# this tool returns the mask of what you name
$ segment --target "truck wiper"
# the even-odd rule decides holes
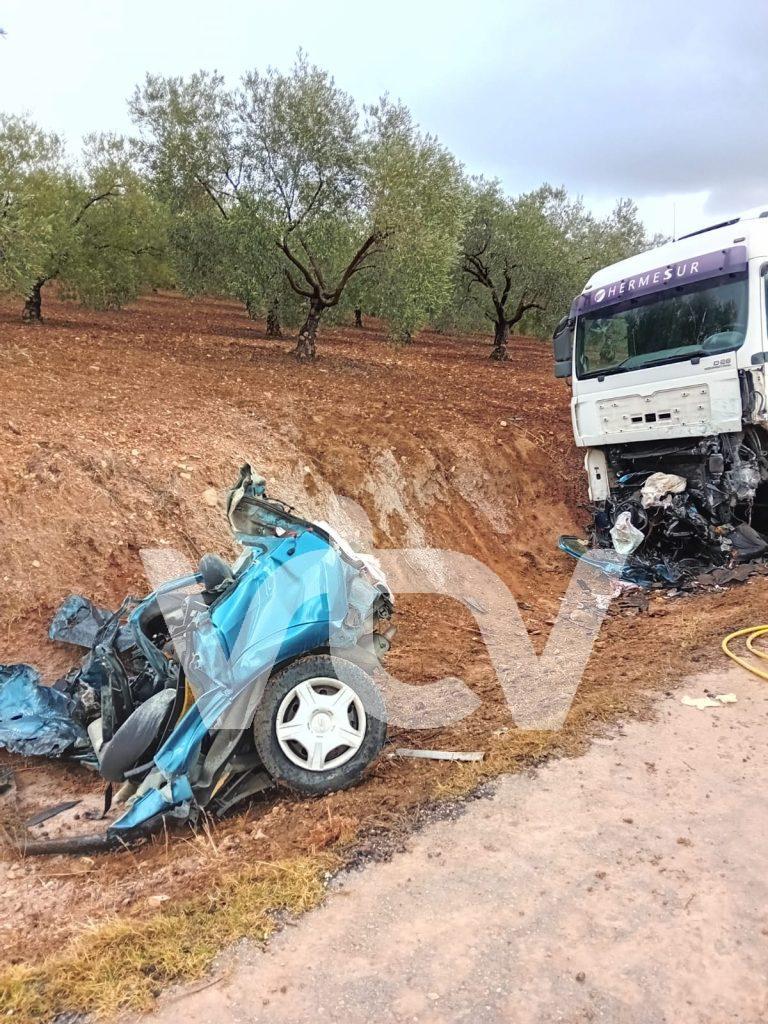
[[[615,373],[628,372],[657,366],[669,362],[682,361],[699,357],[717,354],[697,345],[684,353],[663,355],[659,354],[658,358],[648,360],[632,366],[626,365],[631,361],[637,358],[637,356],[629,356],[615,366],[598,372],[602,375],[611,375]]]

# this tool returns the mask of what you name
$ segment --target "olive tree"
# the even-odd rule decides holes
[[[582,280],[576,282],[579,292],[588,276],[601,268],[662,244],[666,239],[660,235],[648,236],[646,229],[640,218],[636,204],[629,198],[618,199],[614,208],[606,217],[599,219],[592,217],[588,218],[579,239],[580,268]]]
[[[233,253],[250,254],[250,265],[238,265],[237,281],[229,280],[230,294],[247,289],[249,305],[274,309],[277,276],[304,303],[305,313],[295,353],[299,359],[314,359],[318,324],[325,310],[338,304],[349,280],[360,271],[383,238],[383,232],[366,217],[362,168],[364,151],[354,103],[325,72],[311,66],[301,54],[288,75],[274,70],[247,73],[238,89],[228,91],[221,76],[201,71],[185,79],[148,76],[143,86],[137,89],[129,106],[141,132],[144,154],[160,193],[179,209],[198,213],[206,204],[225,222]],[[236,261],[229,264],[232,279]]]
[[[451,301],[453,269],[458,258],[466,209],[466,191],[460,164],[433,136],[419,132],[408,109],[385,98],[367,110],[372,186],[376,204],[375,215],[379,222],[394,227],[376,263],[375,273],[357,280],[354,306],[376,313],[388,323],[391,338],[406,343],[416,331],[435,319]]]
[[[0,230],[0,288],[24,296],[23,317],[34,322],[42,319],[42,290],[49,281],[58,280],[63,294],[95,307],[118,306],[135,297],[143,286],[154,278],[163,250],[163,214],[146,191],[133,165],[125,141],[111,136],[90,136],[86,142],[80,165],[70,164],[60,140],[23,118],[5,117],[0,122],[0,183],[4,213]]]
[[[417,172],[407,164],[412,156],[435,184],[442,174],[455,190],[456,164],[430,139],[418,135],[403,113],[385,103],[363,120],[354,102],[326,72],[314,66],[300,53],[289,73],[272,69],[247,73],[238,88],[229,91],[220,75],[201,71],[185,79],[149,76],[130,101],[132,114],[141,132],[144,155],[159,193],[185,216],[197,215],[206,205],[234,240],[230,251],[239,255],[232,263],[228,291],[269,313],[298,301],[304,306],[295,354],[301,360],[315,359],[318,327],[329,311],[337,311],[361,276],[380,272],[379,259],[389,253],[390,292],[407,283],[405,253],[421,251],[422,266],[450,230],[440,226],[447,219],[434,202],[435,219],[432,223]],[[422,314],[404,310],[407,305],[398,291],[405,321],[416,323]],[[424,204],[423,215],[413,203]]]
[[[74,199],[72,225],[69,235],[64,231],[61,245],[53,255],[49,280],[60,279],[62,293],[95,308],[116,308],[136,298],[144,288],[165,277],[167,213],[149,193],[136,167],[129,145],[121,138],[109,135],[93,135],[86,139],[82,160],[82,172],[77,175],[79,197]]]
[[[532,311],[544,312],[559,309],[570,287],[569,261],[573,258],[572,225],[580,216],[581,204],[570,200],[564,190],[546,185],[513,199],[506,197],[497,182],[475,179],[470,186],[470,210],[463,239],[457,282],[459,315],[466,322],[481,318],[493,324],[492,360],[506,361],[509,333]]]
[[[62,143],[57,136],[43,131],[27,119],[8,115],[0,115],[0,291],[29,296],[46,262],[48,243],[54,229],[55,204],[48,203],[52,191],[60,186],[64,167],[64,153]]]

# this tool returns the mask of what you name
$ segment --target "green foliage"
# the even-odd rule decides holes
[[[340,310],[364,294],[367,306],[381,308],[397,334],[414,331],[447,300],[460,230],[464,196],[457,162],[430,137],[419,134],[405,109],[383,100],[362,124],[353,99],[337,87],[329,74],[309,64],[301,52],[288,74],[271,69],[247,74],[238,89],[228,92],[219,77],[199,73],[187,79],[149,77],[132,99],[131,109],[142,134],[143,153],[159,193],[181,213],[177,265],[184,288],[200,288],[204,277],[199,271],[212,246],[220,260],[213,274],[216,289],[241,298],[254,311],[278,305],[289,320],[303,300],[307,316],[303,331],[312,334],[305,353],[311,357],[317,323],[326,310]]]
[[[432,136],[421,133],[414,124],[410,112],[402,104],[394,104],[385,98],[369,109],[370,190],[374,206],[374,217],[387,233],[387,242],[376,262],[375,273],[362,278],[363,285],[353,297],[354,301],[387,321],[393,338],[405,341],[429,322],[435,320],[450,302],[453,271],[460,252],[460,241],[467,204],[461,169],[454,157]]]
[[[483,322],[493,324],[496,347],[502,347],[511,328],[545,334],[549,332],[594,270],[645,249],[649,244],[633,203],[622,199],[609,217],[599,221],[586,211],[581,199],[571,199],[564,189],[546,185],[511,200],[503,193],[498,182],[476,179],[470,183],[470,211],[463,240],[461,261],[456,270],[454,304],[448,319],[468,329],[478,329]]]
[[[60,140],[23,118],[0,117],[0,289],[27,296],[32,289],[55,277],[65,293],[93,306],[119,305],[134,297],[145,285],[173,278],[188,294],[215,293],[240,298],[253,317],[277,313],[284,324],[303,324],[297,354],[311,357],[320,316],[345,318],[358,307],[385,320],[394,339],[406,340],[429,322],[443,328],[484,329],[492,323],[498,348],[512,328],[546,334],[593,271],[651,245],[631,200],[621,200],[608,218],[596,219],[562,189],[546,185],[513,199],[504,194],[498,182],[466,178],[454,156],[416,125],[406,107],[385,97],[361,113],[351,97],[300,52],[290,70],[251,71],[232,89],[217,72],[201,71],[187,77],[148,75],[129,103],[140,137],[132,143],[107,135],[88,138],[77,165],[69,161]]]
[[[65,214],[70,222],[63,224],[58,246],[53,253],[50,277],[59,277],[64,293],[87,305],[100,308],[120,306],[135,298],[146,285],[153,283],[162,276],[168,221],[166,211],[147,191],[135,167],[128,147],[124,140],[111,136],[91,136],[86,141],[83,176],[77,178],[75,194]]]
[[[237,153],[232,124],[232,99],[220,74],[202,71],[185,78],[147,75],[143,86],[137,87],[128,105],[135,123],[148,134],[139,145],[140,152],[147,165],[158,196],[175,213],[206,210],[210,202],[215,203],[221,214],[225,214],[230,183],[227,176],[235,173]]]
[[[0,291],[27,294],[46,266],[49,247],[57,229],[55,192],[61,187],[64,168],[63,147],[58,137],[42,131],[26,118],[2,115],[0,119],[0,269]]]
[[[210,286],[241,298],[252,309],[264,309],[276,302],[290,311],[309,286],[316,287],[340,278],[360,243],[363,152],[354,103],[323,70],[312,67],[301,54],[287,75],[273,70],[248,73],[237,90],[227,90],[220,76],[200,72],[186,79],[149,76],[131,100],[131,112],[142,133],[142,152],[159,195],[184,218],[174,246],[182,286],[192,290]],[[201,272],[203,262],[210,261],[211,244],[218,258],[208,283]]]
[[[63,293],[95,307],[117,306],[135,297],[143,286],[159,274],[165,241],[165,216],[161,207],[149,196],[135,168],[126,142],[113,136],[92,136],[87,139],[80,168],[68,163],[60,139],[43,132],[26,119],[6,117],[0,121],[0,188],[5,214],[0,221],[0,289],[26,297],[50,280],[60,280]]]
[[[290,287],[284,271],[284,260],[275,243],[275,227],[267,218],[259,215],[244,201],[233,212],[228,224],[231,243],[231,259],[226,287],[219,289],[224,293],[229,293],[244,303],[251,317],[265,318],[270,310],[276,313],[284,326],[297,326],[301,321],[304,300]]]
[[[334,216],[349,215],[363,200],[363,152],[357,112],[353,99],[339,88],[328,73],[308,63],[305,55],[300,52],[292,69],[286,74],[270,68],[264,73],[254,71],[246,74],[235,96],[238,129],[250,184],[260,198],[274,210],[277,221],[282,229],[306,227]]]
[[[582,254],[581,275],[583,279],[578,284],[577,292],[581,290],[588,277],[599,269],[655,246],[660,245],[666,240],[660,236],[649,237],[639,217],[637,206],[631,199],[625,198],[619,200],[611,213],[604,219],[587,218],[584,232],[579,241]]]

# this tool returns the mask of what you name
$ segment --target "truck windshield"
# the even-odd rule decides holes
[[[731,276],[669,290],[586,314],[578,320],[576,343],[576,371],[580,379],[640,369],[647,366],[721,353],[739,348],[745,339],[748,307],[748,283],[746,273],[737,278]]]

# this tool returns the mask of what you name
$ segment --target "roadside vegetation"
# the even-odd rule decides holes
[[[300,52],[290,72],[251,70],[233,87],[215,72],[201,71],[186,78],[148,75],[129,101],[136,137],[89,136],[75,155],[57,135],[43,131],[28,118],[7,114],[0,117],[0,292],[17,295],[25,319],[43,322],[45,287],[55,280],[62,295],[95,308],[118,308],[149,289],[170,285],[187,294],[213,294],[241,300],[253,318],[266,318],[268,336],[279,338],[287,328],[298,330],[294,353],[301,362],[315,359],[321,325],[330,321],[362,324],[368,314],[385,322],[390,339],[406,344],[428,324],[446,332],[488,332],[491,358],[504,362],[511,330],[547,336],[593,269],[642,250],[650,244],[631,200],[621,200],[610,216],[600,219],[588,212],[581,200],[547,184],[524,195],[509,197],[498,182],[468,176],[455,156],[414,122],[408,108],[388,98],[362,108]]]

